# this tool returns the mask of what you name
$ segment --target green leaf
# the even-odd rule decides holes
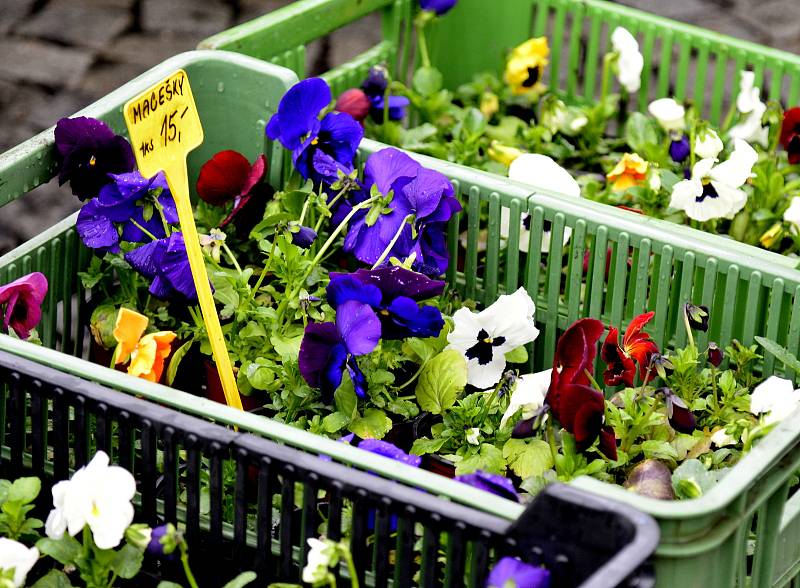
[[[322,422],[324,430],[329,433],[334,433],[347,426],[350,422],[351,418],[343,413],[336,411],[324,417]]]
[[[554,465],[551,451],[548,443],[541,439],[510,439],[503,445],[503,455],[509,467],[518,477],[524,479],[534,476],[540,476]]]
[[[419,408],[415,403],[408,400],[400,399],[391,399],[385,408],[390,412],[402,416],[408,419],[416,417],[419,413]]]
[[[427,97],[432,95],[439,91],[442,87],[443,79],[442,75],[435,67],[421,67],[413,74],[412,85],[414,90],[423,96]]]
[[[650,439],[641,443],[641,448],[646,458],[672,460],[676,460],[678,456],[677,450],[669,443],[670,442]]]
[[[524,346],[520,346],[509,352],[505,354],[505,358],[507,362],[512,363],[523,363],[528,361],[528,355],[527,350]]]
[[[223,586],[223,588],[240,588],[249,584],[253,582],[257,577],[256,573],[251,571],[241,573],[235,578],[230,581]]]
[[[642,113],[636,112],[632,112],[628,118],[624,131],[625,140],[632,150],[636,152],[643,153],[648,151],[648,145],[657,145],[659,142],[659,133],[657,123]]]
[[[275,350],[281,357],[284,361],[289,360],[297,360],[299,356],[299,352],[303,337],[302,333],[293,337],[286,337],[276,334],[272,335],[270,340]]]
[[[440,414],[452,407],[459,395],[467,384],[467,364],[462,354],[454,349],[446,349],[427,363],[420,374],[415,391],[416,397],[422,409],[435,414]]]
[[[717,482],[717,476],[713,473],[708,471],[702,463],[696,459],[688,459],[675,469],[672,475],[672,483],[676,493],[681,498],[696,498],[708,491]]]
[[[259,363],[251,363],[247,365],[245,372],[248,380],[252,387],[258,390],[269,390],[271,385],[275,380],[275,371],[269,366],[263,365]]]
[[[800,374],[800,361],[787,349],[773,341],[762,337],[756,336],[755,339],[767,352],[773,355],[786,366]]]
[[[190,349],[194,342],[193,340],[189,340],[178,348],[172,355],[169,360],[168,366],[166,372],[166,382],[168,385],[172,385],[177,374],[178,369],[182,360]]]
[[[141,568],[144,555],[142,551],[129,544],[125,544],[115,555],[111,563],[111,568],[120,578],[127,579],[135,578]]]
[[[337,410],[351,419],[358,417],[357,408],[357,403],[358,399],[351,384],[346,386],[344,381],[341,386],[334,392],[334,403]],[[348,379],[347,381],[348,385],[350,383]]]
[[[158,585],[157,584],[157,588],[182,588],[184,587],[179,584],[174,582],[168,581],[160,581]]]
[[[7,500],[26,504],[34,501],[39,494],[41,487],[41,483],[38,477],[24,477],[16,480],[12,483],[8,491]]]
[[[415,440],[411,448],[410,453],[414,455],[421,455],[438,452],[447,440],[445,437],[440,437],[433,439],[422,437]]]
[[[36,583],[31,586],[31,588],[73,588],[73,586],[65,573],[59,570],[50,570],[46,575],[39,579]]]
[[[471,473],[477,470],[482,470],[491,473],[500,474],[504,474],[506,469],[505,461],[502,451],[493,445],[484,442],[477,453],[459,462],[456,466],[456,474],[459,475]]]
[[[363,416],[353,420],[350,425],[349,430],[363,439],[371,438],[380,439],[384,437],[392,427],[392,420],[381,410],[373,408],[365,409]]]
[[[41,553],[51,557],[63,565],[73,565],[76,558],[80,555],[82,548],[81,544],[74,538],[67,534],[60,539],[56,540],[45,537],[36,542],[36,546]]]

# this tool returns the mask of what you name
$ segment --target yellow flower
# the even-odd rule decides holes
[[[489,120],[499,109],[499,99],[493,92],[484,92],[481,97],[480,106],[480,110],[486,119]]]
[[[607,175],[607,179],[612,185],[612,189],[616,191],[623,191],[631,187],[637,186],[642,184],[646,178],[649,164],[637,154],[626,153],[613,169]]]
[[[776,223],[760,237],[760,242],[763,247],[767,249],[773,248],[776,244],[780,242],[784,235],[783,225],[779,222]]]
[[[171,354],[171,343],[176,337],[176,333],[169,331],[158,332],[144,335],[145,330],[149,322],[147,317],[133,310],[121,308],[117,317],[116,325],[113,334],[118,343],[115,360],[115,364],[120,364],[130,360],[127,370],[129,374],[157,383],[161,378],[166,358]]]
[[[547,37],[537,37],[529,40],[515,48],[511,53],[507,61],[504,78],[511,88],[513,94],[518,95],[541,91],[544,87],[541,81],[544,70],[548,63],[549,50]]]
[[[495,140],[489,145],[488,154],[491,159],[507,166],[508,166],[518,157],[524,153],[520,150],[513,147],[506,146]]]

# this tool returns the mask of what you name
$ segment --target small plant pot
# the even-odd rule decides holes
[[[206,398],[222,404],[227,404],[219,373],[214,363],[208,360],[203,360],[207,381]],[[259,392],[250,396],[240,395],[242,404],[244,410],[250,412],[258,410],[266,403],[267,399],[265,394]]]
[[[425,470],[438,474],[451,479],[455,477],[455,464],[452,462],[437,455],[429,454],[423,456],[420,467]]]
[[[431,426],[442,419],[427,412],[422,412],[417,417],[399,422],[394,424],[389,432],[383,439],[395,445],[404,451],[409,452],[415,440],[422,437],[431,437]]]

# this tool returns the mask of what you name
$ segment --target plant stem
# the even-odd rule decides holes
[[[405,227],[409,220],[415,215],[409,214],[403,220],[401,224],[392,239],[372,267],[373,270],[380,266],[391,251],[394,246],[401,235]]]
[[[553,419],[547,419],[547,424],[546,429],[548,444],[550,448],[552,460],[557,474],[559,474],[557,464],[558,450],[556,444],[555,436],[555,432],[553,424]]]
[[[150,232],[140,224],[132,218],[129,218],[130,222],[144,233],[154,241],[158,241],[158,238],[156,237]]]
[[[416,372],[403,384],[396,388],[397,391],[401,390],[408,386],[416,380],[421,373],[421,372],[426,364],[425,362],[420,365]]]
[[[603,61],[603,65],[601,79],[601,88],[600,103],[602,104],[607,96],[609,90],[612,64],[618,59],[618,55],[614,52],[605,54]]]
[[[694,348],[695,344],[688,316],[688,312],[684,304],[683,313],[683,317],[689,343],[690,346]]]
[[[417,25],[417,44],[419,51],[421,60],[424,67],[430,67],[431,63],[428,51],[427,43],[424,30],[424,25]]]
[[[188,549],[184,541],[180,541],[181,556],[181,560],[186,578],[191,588],[199,588],[194,576],[191,570],[188,559]]]
[[[500,381],[497,383],[489,397],[485,402],[483,406],[479,422],[479,427],[482,426],[485,420],[488,415],[489,410],[494,403],[494,401],[497,396],[499,389],[503,386],[505,378],[501,377]]]
[[[259,276],[256,283],[252,289],[248,300],[254,299],[265,278],[271,267],[272,262],[275,248],[275,237],[274,235],[271,244],[270,251],[268,255],[267,261]]]
[[[349,548],[342,548],[341,552],[342,557],[346,560],[352,588],[359,588],[359,583],[357,573],[353,559],[351,554]]]
[[[305,202],[304,203],[298,223],[300,225],[302,225],[306,214],[308,209],[308,208],[311,198],[306,198]]]
[[[237,271],[241,276],[242,271],[235,257],[230,249],[227,244],[223,241],[221,245],[224,250]]]
[[[153,201],[154,205],[158,212],[161,219],[164,230],[167,237],[171,234],[170,226],[166,219],[163,208],[162,204],[158,200],[158,198],[154,198]]]

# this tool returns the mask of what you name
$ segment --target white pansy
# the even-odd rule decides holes
[[[784,220],[792,225],[792,229],[796,234],[800,233],[800,197],[793,197],[789,206],[784,213],[783,218]]]
[[[480,429],[476,427],[468,429],[466,436],[466,440],[469,444],[476,445],[480,445]]]
[[[580,186],[567,170],[558,165],[552,158],[544,155],[526,153],[516,158],[509,167],[509,178],[513,180],[569,197],[580,198],[581,194]],[[531,217],[524,211],[520,218],[519,239],[519,250],[525,253],[529,251],[530,227]],[[502,239],[508,239],[510,232],[510,210],[503,206],[501,213],[500,234]],[[548,252],[550,248],[551,231],[547,230],[542,233],[540,252]],[[571,234],[571,229],[565,226],[563,241],[564,245],[568,242]]]
[[[558,99],[556,99],[550,103],[543,109],[541,117],[541,122],[544,127],[548,129],[551,133],[555,133],[561,129],[567,118],[567,108],[564,102]]]
[[[736,103],[737,110],[745,117],[739,123],[730,129],[729,134],[731,138],[740,139],[766,147],[768,143],[768,127],[762,126],[762,119],[767,107],[760,99],[760,89],[754,85],[755,77],[754,71],[742,71],[740,77],[740,88]]]
[[[577,132],[584,128],[588,123],[588,118],[584,116],[578,116],[573,119],[569,124],[570,131]]]
[[[697,135],[695,139],[694,150],[696,156],[701,159],[708,159],[717,157],[724,147],[723,143],[716,132],[712,129],[708,128]]]
[[[611,38],[613,49],[618,55],[617,66],[617,74],[619,82],[630,94],[636,92],[640,89],[641,83],[641,78],[644,62],[638,43],[631,33],[626,29],[618,26],[613,32]]]
[[[791,381],[777,376],[772,376],[754,388],[751,398],[750,412],[755,415],[763,415],[764,424],[770,424],[779,422],[788,416],[800,406],[800,390],[795,390]]]
[[[324,581],[328,574],[329,567],[332,562],[336,552],[335,544],[328,540],[322,540],[315,538],[308,538],[308,544],[310,548],[307,557],[307,562],[302,573],[302,581],[311,584]]]
[[[495,385],[501,378],[506,365],[505,354],[532,341],[538,336],[539,332],[534,323],[535,305],[525,289],[520,287],[514,294],[500,296],[494,303],[479,313],[474,313],[466,308],[459,309],[453,316],[454,327],[447,337],[450,349],[455,349],[465,356],[468,370],[467,379],[468,383],[478,388],[485,389]]]
[[[127,470],[118,466],[109,465],[109,456],[100,450],[94,457],[89,464],[75,472],[70,480],[58,482],[52,489],[54,509],[50,513],[46,522],[46,533],[50,538],[58,539],[66,532],[75,537],[86,525],[90,526],[95,544],[102,549],[112,549],[119,545],[127,528],[133,520],[134,510],[131,502],[136,492],[135,480]]]
[[[685,108],[679,103],[671,98],[662,98],[649,103],[648,110],[650,113],[667,132],[684,130],[685,124]]]
[[[718,447],[722,447],[736,444],[736,441],[731,435],[727,434],[725,428],[723,427],[714,432],[710,438],[710,442],[714,445]]]
[[[692,219],[703,222],[715,218],[731,218],[744,207],[748,195],[740,188],[752,174],[752,168],[758,157],[754,149],[743,140],[737,139],[733,153],[727,161],[716,165],[717,160],[713,158],[702,159],[695,164],[690,179],[679,181],[673,188],[670,204],[671,208],[682,210]]]
[[[552,369],[532,374],[527,374],[522,376],[517,379],[514,389],[510,398],[509,404],[501,420],[500,427],[504,427],[508,420],[521,408],[522,410],[522,419],[527,419],[532,417],[534,412],[542,407],[550,384]]]
[[[19,588],[25,585],[26,577],[28,573],[39,559],[39,550],[35,547],[29,548],[22,544],[14,540],[4,537],[0,539],[0,570],[7,572],[14,570],[13,581],[13,587]]]

